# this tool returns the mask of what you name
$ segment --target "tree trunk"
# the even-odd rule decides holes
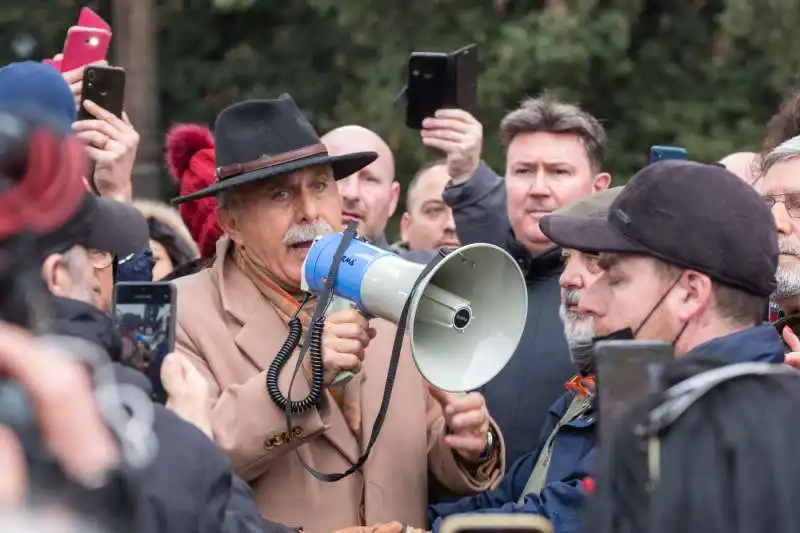
[[[134,197],[161,199],[163,195],[162,174],[163,144],[159,121],[160,114],[158,94],[158,45],[158,24],[156,17],[155,0],[112,0],[112,13],[114,36],[114,63],[125,68],[127,75],[125,105],[126,112],[140,136],[140,143],[133,173]]]

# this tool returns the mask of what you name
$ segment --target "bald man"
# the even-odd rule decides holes
[[[758,173],[758,169],[760,165],[760,158],[759,154],[752,152],[740,152],[733,153],[721,159],[719,163],[726,167],[726,169],[735,174],[749,184],[753,185]]]
[[[345,223],[357,220],[359,234],[366,237],[382,248],[388,247],[384,232],[388,220],[394,213],[397,207],[400,191],[400,184],[394,179],[395,171],[394,159],[391,149],[382,138],[372,131],[358,125],[350,125],[337,128],[322,136],[321,140],[326,146],[330,154],[334,156],[363,151],[376,151],[379,157],[372,163],[351,176],[337,181],[338,190],[342,199],[342,218]]]
[[[403,214],[400,225],[402,246],[409,250],[430,250],[442,247],[455,248],[460,247],[454,219],[451,208],[444,203],[443,194],[446,185],[451,178],[448,173],[446,159],[426,164],[419,170],[409,186],[406,195],[406,210]]]

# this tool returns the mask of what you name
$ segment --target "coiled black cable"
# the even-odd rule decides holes
[[[315,406],[319,400],[323,391],[322,335],[324,327],[324,317],[311,325],[309,347],[312,376],[309,394],[302,400],[289,400],[281,391],[279,387],[279,377],[281,371],[299,344],[302,332],[302,324],[297,312],[290,320],[288,324],[289,330],[289,335],[268,369],[266,377],[266,385],[269,396],[281,410],[286,411],[288,406],[291,413],[295,414],[303,412]]]

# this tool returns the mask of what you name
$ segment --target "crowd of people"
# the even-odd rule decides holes
[[[525,99],[501,121],[497,132],[506,149],[505,169],[492,169],[480,158],[485,126],[463,109],[441,109],[424,121],[419,138],[432,155],[402,191],[390,145],[364,125],[345,125],[319,136],[291,96],[229,103],[210,128],[199,124],[177,124],[166,134],[165,163],[181,190],[171,204],[134,198],[132,177],[139,137],[130,121],[80,98],[84,68],[62,73],[41,62],[20,62],[0,68],[0,276],[3,303],[0,330],[0,500],[3,531],[42,531],[399,533],[438,532],[451,517],[490,514],[541,516],[555,532],[652,533],[794,532],[794,429],[786,421],[800,402],[800,340],[793,330],[800,308],[800,94],[790,95],[767,126],[763,149],[708,162],[673,159],[650,164],[615,188],[603,158],[610,147],[601,121],[576,105],[545,96]],[[326,314],[321,337],[321,369],[289,352],[289,364],[276,380],[283,394],[318,399],[289,417],[269,392],[270,369],[298,321],[302,337],[312,330],[317,296],[302,290],[301,268],[315,239],[350,224],[366,240],[411,262],[428,265],[442,248],[487,242],[508,251],[524,274],[529,306],[522,339],[506,367],[480,390],[455,393],[436,389],[419,374],[406,341],[395,368],[390,364],[397,325],[347,309]],[[630,403],[601,442],[594,346],[601,340],[666,341],[676,356],[660,375],[655,392]],[[112,307],[115,283],[167,281],[176,287],[174,349],[168,355],[131,357],[129,344],[156,342],[155,324],[143,325]],[[403,196],[399,239],[392,244],[385,231]],[[392,400],[382,414],[386,375],[395,371]],[[382,413],[380,435],[373,439],[375,417]],[[77,121],[80,106],[94,118]],[[354,377],[339,384],[342,371]]]

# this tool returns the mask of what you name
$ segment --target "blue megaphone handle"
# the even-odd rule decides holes
[[[368,312],[364,307],[361,296],[361,285],[363,277],[371,265],[379,258],[392,254],[392,253],[354,238],[343,255],[333,287],[333,294],[354,303],[360,312],[369,316]],[[332,232],[324,236],[314,243],[308,253],[305,263],[305,277],[309,292],[317,294],[322,293],[335,253],[345,234],[338,232]]]

